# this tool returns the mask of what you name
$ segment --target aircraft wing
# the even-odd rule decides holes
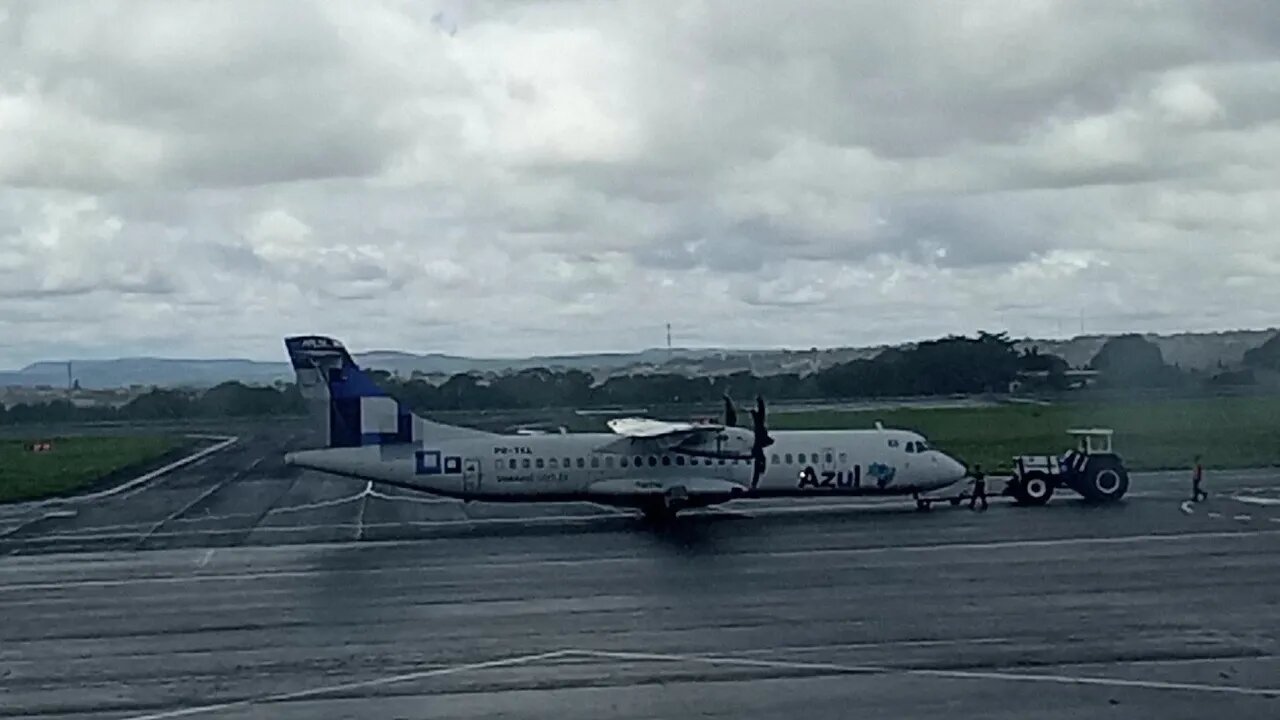
[[[649,495],[663,495],[673,492],[690,496],[728,496],[747,492],[748,488],[741,484],[717,478],[699,477],[687,478],[616,478],[599,481],[588,486],[588,494],[604,497],[611,497]]]
[[[622,437],[595,449],[599,452],[627,455],[635,453],[642,454],[662,453],[690,441],[695,442],[698,436],[713,436],[725,427],[714,423],[671,422],[644,418],[617,418],[606,423],[611,430]]]
[[[723,429],[723,425],[712,423],[673,422],[657,420],[646,418],[617,418],[607,422],[608,427],[615,433],[626,437],[637,438],[654,438],[671,435],[686,435],[699,432],[716,432]]]

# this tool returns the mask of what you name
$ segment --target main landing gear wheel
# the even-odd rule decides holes
[[[917,495],[915,498],[917,510],[921,512],[926,512],[931,510],[932,500],[922,498]]]
[[[1028,473],[1014,490],[1015,500],[1021,505],[1038,506],[1046,504],[1053,495],[1054,487],[1047,477],[1040,473]]]
[[[666,525],[674,520],[676,515],[676,510],[668,505],[664,502],[657,502],[648,504],[641,508],[645,522],[657,526]]]

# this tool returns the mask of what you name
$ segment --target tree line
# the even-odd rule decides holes
[[[690,377],[674,373],[615,376],[599,383],[588,373],[577,370],[530,369],[490,378],[478,373],[458,373],[438,386],[419,378],[404,379],[379,370],[367,370],[381,386],[417,410],[436,411],[622,406],[715,402],[725,393],[744,399],[760,394],[772,400],[851,399],[1006,392],[1019,376],[1034,390],[1065,390],[1068,363],[1060,357],[1033,349],[1018,351],[1006,334],[980,333],[974,337],[952,336],[882,352],[875,357],[850,361],[807,374],[788,373],[759,376],[747,372],[705,377]],[[117,408],[81,408],[65,400],[0,408],[0,423],[153,420],[216,417],[257,417],[305,413],[305,404],[294,384],[263,388],[230,381],[205,391],[154,389]],[[1089,365],[1100,372],[1099,384],[1109,387],[1170,387],[1203,380],[1165,363],[1158,346],[1135,334],[1108,339]],[[1034,373],[1036,379],[1029,382],[1023,373]]]

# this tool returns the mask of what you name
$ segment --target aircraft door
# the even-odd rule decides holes
[[[839,470],[836,461],[837,455],[835,449],[829,447],[822,449],[819,458],[821,465],[821,470],[825,472],[829,471],[833,472]]]
[[[474,493],[479,491],[481,477],[480,462],[477,458],[464,458],[463,465],[463,489],[464,493]]]

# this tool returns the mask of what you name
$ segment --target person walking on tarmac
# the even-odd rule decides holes
[[[1199,502],[1207,499],[1208,493],[1202,489],[1201,485],[1203,478],[1203,468],[1200,455],[1196,455],[1194,459],[1194,464],[1192,472],[1193,492],[1192,502]]]
[[[976,503],[980,498],[983,512],[988,509],[988,503],[985,485],[985,475],[982,471],[980,465],[975,465],[971,474],[973,478],[973,490],[970,499],[969,508],[976,511]]]

